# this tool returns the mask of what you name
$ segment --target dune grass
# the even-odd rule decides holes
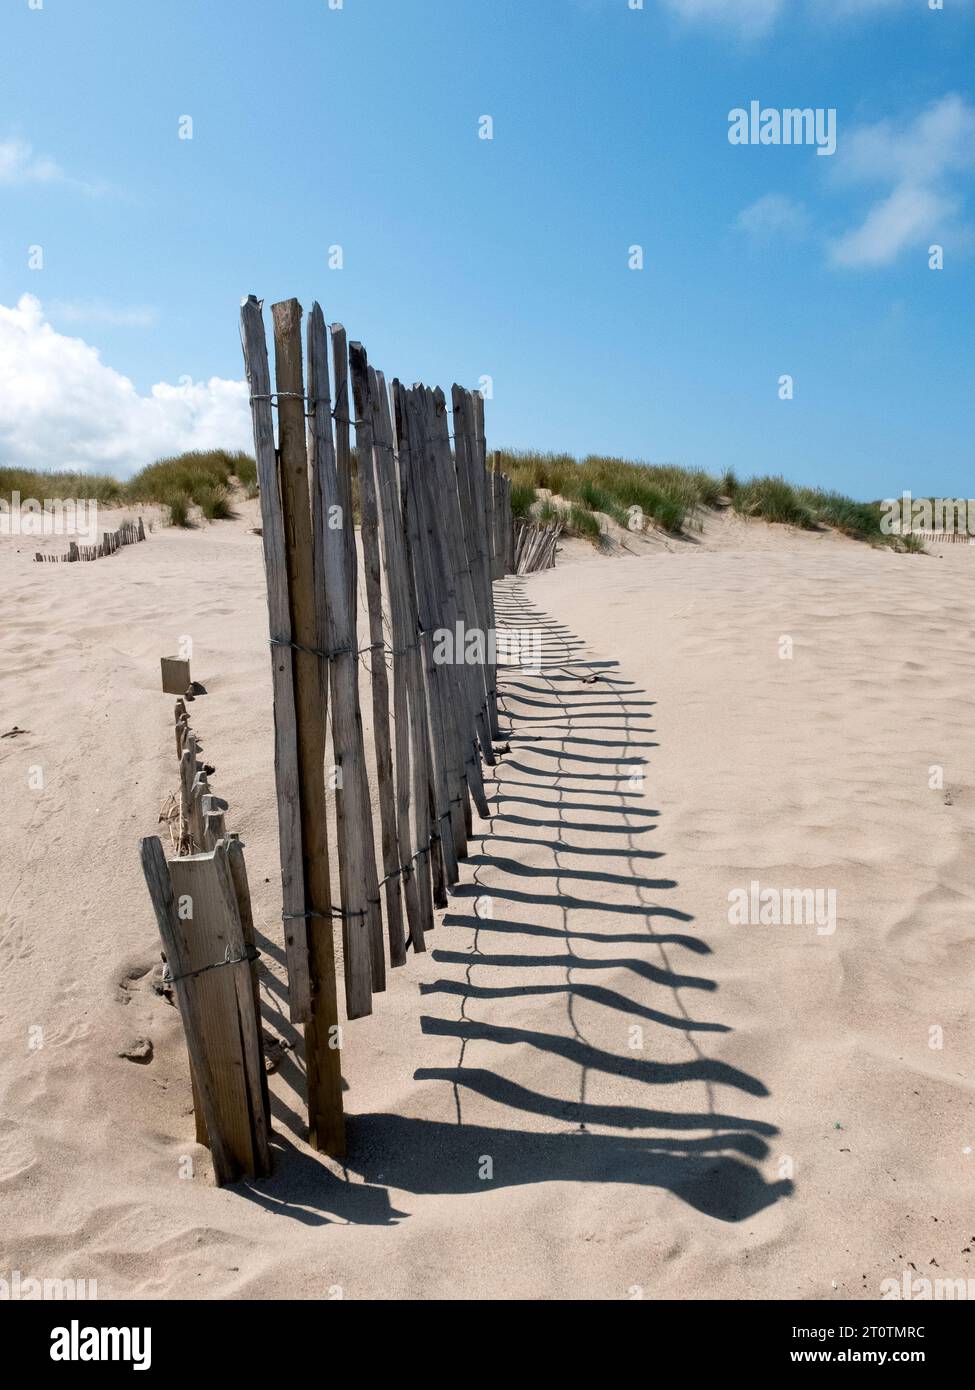
[[[513,507],[519,516],[527,516],[532,510],[532,499],[543,488],[570,504],[566,522],[569,533],[593,535],[586,513],[602,512],[624,527],[632,525],[635,517],[637,529],[649,521],[668,531],[678,532],[691,521],[697,507],[716,505],[722,492],[720,482],[704,472],[680,469],[669,465],[653,465],[608,456],[590,455],[580,461],[568,455],[502,449],[495,454],[499,468],[513,479]]]
[[[19,493],[22,501],[31,498],[40,501],[47,499],[79,499],[94,500],[101,506],[119,505],[125,501],[124,492],[126,485],[111,476],[67,471],[44,472],[0,466],[0,496],[9,502],[13,493]]]
[[[144,468],[124,482],[105,475],[70,472],[40,472],[22,469],[0,468],[0,496],[8,498],[16,491],[23,498],[81,498],[94,500],[101,506],[119,506],[155,503],[168,507],[171,525],[191,526],[194,507],[207,521],[232,518],[232,489],[236,482],[250,498],[258,493],[255,459],[245,453],[214,450],[191,452],[158,460]]]
[[[880,502],[860,502],[835,491],[794,486],[781,476],[759,476],[741,482],[731,469],[719,478],[705,472],[593,454],[579,460],[565,454],[501,449],[495,455],[498,467],[512,478],[512,507],[517,519],[545,520],[559,513],[567,533],[595,540],[603,531],[592,526],[593,514],[601,513],[622,526],[639,531],[651,524],[674,536],[699,530],[706,510],[730,504],[739,515],[810,530],[832,527],[855,539],[874,544],[916,550],[915,538],[889,536],[880,529],[882,510]],[[544,489],[567,504],[559,508],[538,496]]]
[[[905,544],[908,538],[889,535],[881,529],[882,508],[880,502],[859,502],[839,492],[815,488],[796,487],[779,476],[765,476],[740,484],[733,480],[728,492],[733,506],[742,515],[759,517],[767,521],[786,523],[805,529],[817,529],[827,525],[852,538],[877,545],[893,545],[897,548],[916,550],[924,545],[916,536],[909,539],[917,544]]]
[[[175,491],[159,499],[169,510],[169,521],[172,526],[187,528],[191,526],[191,509],[192,501],[188,494]]]
[[[591,454],[580,460],[568,454],[502,449],[494,453],[494,464],[512,479],[512,509],[516,520],[561,521],[566,533],[600,543],[605,531],[601,516],[636,532],[652,526],[677,536],[699,529],[707,509],[729,505],[741,516],[813,530],[828,525],[855,539],[915,551],[924,548],[918,538],[889,536],[880,529],[882,510],[880,502],[860,502],[835,491],[794,486],[781,476],[759,476],[741,482],[731,469],[719,478],[704,471]],[[209,521],[231,518],[235,487],[254,498],[258,492],[256,461],[246,453],[218,449],[192,452],[157,460],[123,483],[107,475],[0,468],[0,498],[19,492],[22,498],[90,498],[105,506],[156,503],[167,507],[171,524],[190,527],[198,514]],[[358,514],[357,479],[353,473],[353,511]],[[554,504],[546,493],[561,499]]]
[[[740,515],[760,518],[767,521],[791,525],[806,529],[813,529],[817,525],[814,510],[803,501],[797,490],[782,477],[768,476],[753,479],[736,487],[731,496],[732,506]]]

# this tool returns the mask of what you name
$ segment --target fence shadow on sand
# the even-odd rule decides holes
[[[778,1129],[719,1100],[719,1092],[764,1102],[769,1093],[760,1079],[708,1054],[708,1041],[731,1030],[725,1022],[695,1019],[690,1001],[712,995],[718,987],[700,969],[711,948],[691,929],[692,917],[672,904],[676,881],[656,871],[666,853],[645,843],[661,829],[660,812],[649,805],[639,780],[653,742],[652,699],[623,677],[616,662],[588,660],[575,636],[527,601],[522,582],[510,578],[497,587],[497,624],[541,633],[539,674],[499,670],[510,750],[498,767],[480,845],[440,924],[430,956],[443,973],[420,986],[426,1011],[420,1029],[439,1059],[453,1038],[458,1060],[451,1066],[420,1065],[414,1078],[451,1087],[453,1118],[441,1121],[381,1112],[350,1117],[347,1169],[362,1181],[345,1182],[281,1137],[275,1181],[249,1188],[253,1200],[303,1222],[395,1223],[408,1214],[393,1208],[388,1189],[421,1194],[476,1194],[501,1186],[550,1182],[631,1184],[665,1189],[706,1215],[725,1222],[743,1221],[793,1191],[790,1180],[769,1181],[760,1169]],[[525,1002],[538,1000],[538,1027],[525,1025]],[[491,1155],[494,1177],[484,1182],[478,1167],[482,1155]],[[628,1029],[643,1028],[643,1047],[627,1047]],[[556,1088],[545,1093],[531,1084],[539,1075]]]

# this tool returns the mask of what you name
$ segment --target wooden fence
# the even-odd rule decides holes
[[[514,560],[512,568],[514,573],[522,575],[554,567],[557,543],[562,533],[562,525],[558,523],[547,525],[519,522],[514,532]]]
[[[975,544],[975,536],[964,531],[913,530],[902,534],[911,535],[925,542],[944,544]]]
[[[260,1177],[270,1172],[270,1114],[256,968],[257,952],[243,849],[238,838],[225,830],[226,802],[212,794],[197,738],[190,728],[185,701],[179,699],[175,707],[175,744],[181,786],[170,819],[173,856],[168,862],[158,837],[144,838],[141,845],[143,869],[164,948],[165,978],[171,985],[181,1016],[189,1055],[197,1140],[210,1147],[217,1185],[243,1177]]]
[[[81,545],[72,541],[66,554],[58,555],[36,552],[34,561],[47,563],[60,562],[65,563],[95,560],[115,553],[125,546],[146,540],[146,534],[143,520],[141,516],[137,522],[125,522],[116,531],[103,533],[102,542],[97,545]]]
[[[269,615],[280,860],[291,1019],[304,1025],[310,1137],[319,1149],[339,1156],[344,1148],[337,957],[348,1019],[368,1015],[391,970],[406,964],[408,948],[421,952],[467,851],[473,812],[488,815],[482,767],[493,765],[498,727],[493,580],[515,569],[510,480],[486,466],[484,398],[455,384],[448,402],[442,390],[387,381],[339,324],[328,327],[317,303],[308,316],[303,357],[300,307],[294,299],[272,306],[275,359],[272,385],[262,305],[252,296],[241,305],[241,335],[254,427]],[[331,884],[326,809],[326,725],[331,727],[338,890]],[[368,681],[373,736],[367,758],[360,702],[360,670]],[[360,548],[365,592],[362,639],[358,630]],[[358,495],[359,533],[352,518],[352,496]]]

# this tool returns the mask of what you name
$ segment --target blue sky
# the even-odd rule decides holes
[[[921,0],[645,0],[642,10],[615,0],[343,0],[141,0],[5,0],[0,25],[5,74],[0,115],[0,463],[78,464],[125,473],[172,446],[247,442],[237,317],[241,295],[320,301],[388,374],[449,385],[492,377],[489,444],[617,454],[745,474],[770,471],[867,497],[900,493],[971,494],[972,311],[975,285],[975,3],[949,0],[936,12]],[[728,113],[755,100],[765,107],[836,108],[837,154],[822,158],[810,146],[730,145]],[[944,270],[928,268],[931,243],[944,245]],[[643,246],[644,270],[628,269],[628,248]],[[478,139],[480,116],[493,117],[494,140]],[[778,398],[782,375],[794,377],[794,400]],[[42,247],[43,269],[28,269],[29,247]],[[331,245],[342,246],[344,268],[328,268]],[[185,115],[192,116],[193,139],[177,138]]]

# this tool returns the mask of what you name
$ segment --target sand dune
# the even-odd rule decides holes
[[[878,552],[845,540],[723,519],[694,541],[611,560],[570,542],[557,570],[496,586],[505,622],[541,631],[541,674],[505,673],[503,726],[511,736],[459,886],[422,955],[394,974],[372,1017],[345,1030],[350,1150],[345,1166],[321,1159],[304,1145],[297,1052],[271,1077],[277,1171],[267,1182],[216,1190],[194,1134],[185,1053],[176,1012],[148,986],[159,943],[136,852],[175,783],[170,698],[159,693],[158,660],[186,633],[195,641],[194,674],[207,686],[191,717],[244,842],[262,951],[262,997],[269,1033],[294,1041],[284,1005],[265,598],[255,503],[236,520],[191,533],[156,528],[148,542],[91,565],[34,566],[31,542],[0,541],[0,582],[4,591],[2,733],[15,724],[28,732],[0,742],[5,801],[0,893],[0,1270],[97,1280],[99,1296],[378,1298],[877,1297],[885,1277],[973,1274],[972,1236],[961,1216],[974,1172],[972,992],[975,789],[969,750],[975,685],[975,564],[965,546],[927,557]],[[807,925],[731,925],[728,892],[750,885],[835,891],[835,932]],[[115,1055],[131,1036],[151,1037],[154,1057],[143,1066]]]

